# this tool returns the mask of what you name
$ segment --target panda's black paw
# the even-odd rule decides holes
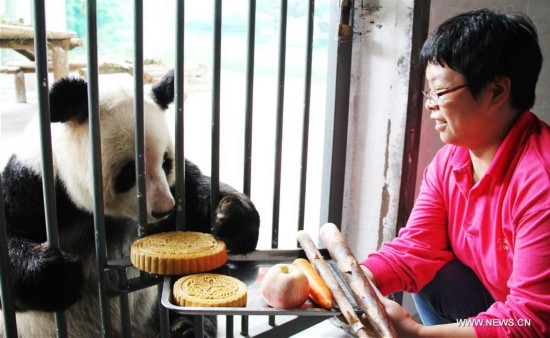
[[[195,316],[183,316],[175,318],[172,322],[171,327],[171,338],[192,338],[196,337]],[[203,316],[203,337],[212,338],[216,337],[217,333],[217,320],[215,316]]]
[[[84,278],[82,264],[81,260],[77,257],[47,246],[46,244],[40,244],[31,249],[32,255],[17,263],[12,276],[15,294],[15,304],[17,309],[21,311],[29,310],[50,311],[60,311],[64,310],[77,301],[80,297]]]
[[[254,205],[246,195],[238,193],[231,193],[226,195],[220,200],[215,216],[215,221],[212,230],[213,235],[225,241],[228,249],[231,253],[238,254],[248,253],[255,250],[258,238],[259,232],[260,217]]]

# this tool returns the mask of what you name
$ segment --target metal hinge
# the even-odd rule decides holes
[[[341,0],[340,5],[340,13],[338,35],[338,39],[346,41],[351,39],[353,34],[353,28],[352,23],[353,17],[352,13],[353,7],[353,0]]]

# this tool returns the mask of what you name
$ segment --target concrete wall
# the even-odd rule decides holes
[[[357,258],[362,259],[370,252],[378,248],[381,243],[394,237],[399,195],[401,167],[406,113],[412,26],[413,0],[382,0],[380,1],[355,1],[355,13],[350,108],[346,177],[342,230]]]

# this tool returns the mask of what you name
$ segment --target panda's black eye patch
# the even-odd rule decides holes
[[[122,167],[119,173],[116,177],[114,187],[116,193],[122,193],[126,192],[132,188],[136,184],[135,161],[129,161]]]
[[[164,171],[167,176],[171,173],[173,166],[173,160],[169,157],[167,152],[165,152],[164,155],[162,167]]]

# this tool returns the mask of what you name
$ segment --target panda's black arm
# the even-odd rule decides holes
[[[210,187],[211,181],[210,177],[202,174],[199,168],[190,161],[186,161],[186,219],[188,223],[195,220],[199,221],[204,229],[210,228],[212,234],[224,240],[229,250],[233,253],[247,253],[253,251],[256,247],[259,231],[260,217],[254,205],[246,195],[239,192],[228,184],[220,182],[219,197],[219,203],[213,215],[214,219],[211,227],[210,197],[211,189]],[[199,215],[194,211],[200,211]]]
[[[191,162],[186,160],[185,173],[185,186],[186,230],[193,231],[210,232],[225,241],[229,250],[234,253],[247,253],[253,251],[256,247],[259,231],[260,217],[254,205],[248,197],[227,184],[220,183],[220,200],[214,215],[214,223],[211,227],[212,216],[210,210],[210,177],[203,175],[199,168]],[[168,219],[158,223],[164,229],[173,229],[175,218],[173,213]],[[154,231],[159,231],[158,225]],[[171,192],[175,194],[173,187]]]
[[[10,274],[14,291],[15,308],[19,311],[31,309],[35,310],[52,311],[63,310],[78,299],[82,282],[82,270],[80,261],[58,250],[47,246],[46,239],[42,185],[41,179],[15,157],[11,157],[2,175],[2,186],[6,220],[6,229],[8,237],[8,247],[10,266]]]
[[[17,311],[35,310],[44,311],[60,311],[66,309],[80,298],[83,281],[82,263],[78,258],[47,246],[46,244],[38,244],[21,237],[9,235],[8,242],[10,271],[14,294],[15,307]]]
[[[2,185],[5,213],[8,233],[17,234],[20,236],[39,243],[46,241],[45,219],[43,193],[41,178],[21,162],[16,156],[12,156],[5,168],[2,174]]]

